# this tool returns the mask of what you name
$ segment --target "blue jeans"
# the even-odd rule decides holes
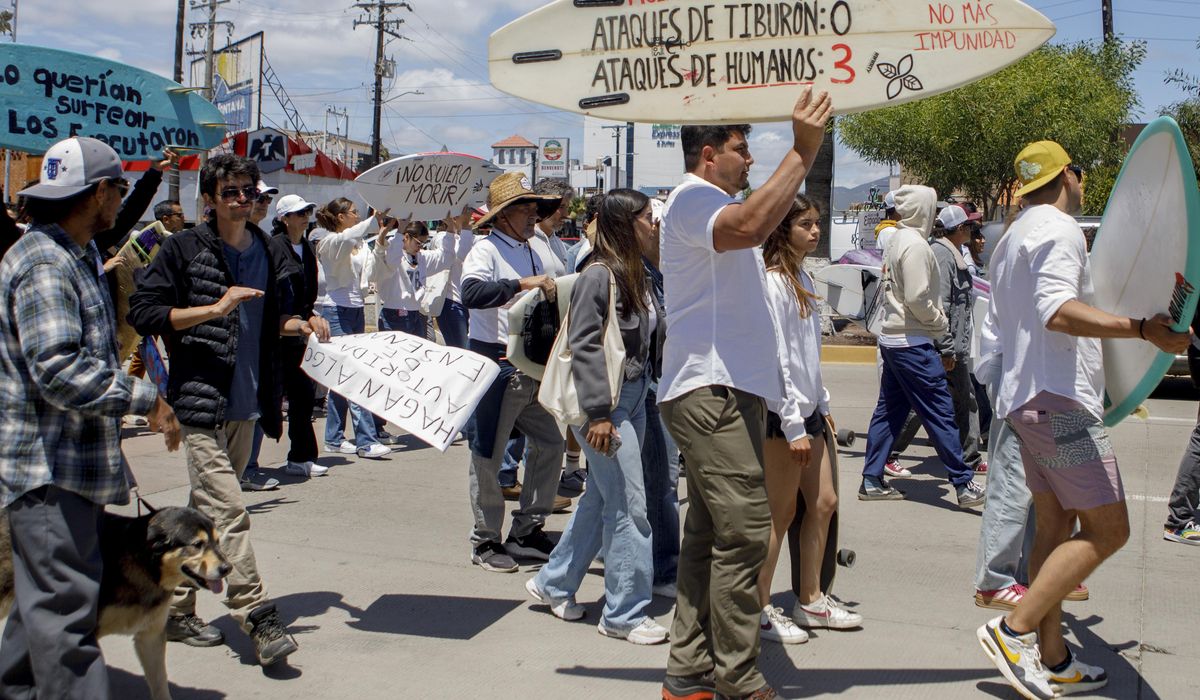
[[[1032,550],[1035,527],[1031,496],[1025,481],[1025,474],[1019,444],[1016,436],[1005,420],[993,420],[989,437],[989,457],[986,504],[983,510],[977,554],[976,590],[991,591],[1008,587],[1016,583],[1028,583],[1028,557]]]
[[[657,386],[652,386],[647,393],[645,401],[645,433],[642,446],[643,475],[647,502],[647,516],[653,535],[653,585],[674,584],[676,578],[680,539],[680,523],[677,485],[679,474],[679,452],[672,438],[662,422],[656,398]]]
[[[263,440],[265,435],[260,425],[256,421],[255,429],[252,441],[251,450],[246,469],[258,469],[260,465],[258,461]]]
[[[406,311],[402,316],[400,310],[395,309],[382,308],[379,319],[380,330],[405,332],[422,338],[426,338],[426,330],[427,318],[418,311]]]
[[[554,598],[566,598],[575,595],[596,554],[604,548],[605,602],[602,616],[606,626],[618,630],[629,630],[641,623],[652,595],[652,533],[646,514],[646,503],[640,445],[645,427],[645,398],[648,381],[644,378],[624,382],[612,421],[622,440],[615,459],[599,454],[586,443],[586,430],[572,427],[588,460],[588,485],[556,548],[534,579],[543,592]]]
[[[325,433],[324,441],[328,445],[340,445],[345,438],[345,426],[347,409],[349,411],[355,434],[355,444],[358,449],[366,449],[377,443],[374,416],[368,411],[333,391],[328,393]],[[332,336],[357,334],[365,332],[365,313],[362,307],[346,307],[329,305],[322,308],[322,315],[330,324]]]
[[[880,347],[882,365],[880,394],[868,431],[866,462],[863,471],[863,476],[882,480],[884,465],[911,409],[917,413],[939,457],[947,469],[949,481],[957,487],[973,480],[973,470],[964,463],[954,408],[940,356],[932,345],[924,344],[905,348]]]
[[[468,334],[469,312],[461,303],[446,299],[441,313],[438,317],[438,325],[446,345],[461,348],[467,348],[468,342]]]
[[[518,480],[518,468],[524,456],[526,445],[526,438],[522,435],[516,438],[509,439],[498,476],[498,482],[502,488],[510,488],[515,486]]]

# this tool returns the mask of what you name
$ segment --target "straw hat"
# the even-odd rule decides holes
[[[556,211],[562,202],[562,197],[558,195],[537,195],[532,190],[528,178],[519,172],[510,172],[499,176],[490,184],[486,213],[474,224],[476,228],[491,223],[500,212],[508,206],[526,202],[536,202],[538,206],[537,214],[540,219],[548,217]]]

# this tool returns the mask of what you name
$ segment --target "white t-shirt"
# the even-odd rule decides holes
[[[462,280],[475,279],[488,282],[519,279],[532,276],[547,274],[547,264],[541,253],[529,244],[541,242],[532,237],[529,242],[520,242],[495,229],[491,234],[475,242],[463,264]],[[508,344],[508,310],[525,292],[519,292],[502,307],[470,310],[469,338],[480,342]],[[553,256],[547,246],[545,255]]]
[[[1099,418],[1103,415],[1104,380],[1100,339],[1082,338],[1047,330],[1046,325],[1065,302],[1073,300],[1092,304],[1093,288],[1084,235],[1073,217],[1048,204],[1025,209],[998,244],[992,258],[993,283],[990,313],[995,316],[1003,363],[999,394],[996,398],[998,417],[1006,417],[1043,391],[1076,400]]]
[[[557,237],[549,237],[535,226],[534,237],[530,239],[530,243],[546,263],[546,273],[555,278],[566,274],[565,265],[565,249],[564,256],[560,257],[551,240],[558,241]]]
[[[783,396],[774,326],[766,299],[766,272],[759,247],[719,253],[714,249],[713,229],[721,209],[739,202],[719,188],[690,173],[668,198],[662,223],[661,248],[661,269],[664,279],[667,332],[658,400],[667,401],[702,387],[716,385],[732,387],[775,402]]]

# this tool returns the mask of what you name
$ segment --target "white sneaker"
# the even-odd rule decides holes
[[[534,578],[529,578],[525,585],[525,589],[532,597],[549,606],[551,613],[561,619],[569,621],[579,620],[584,617],[585,613],[584,607],[576,603],[573,597],[562,599],[554,599],[539,588]]]
[[[339,444],[325,443],[325,451],[336,454],[356,454],[356,448],[354,444],[348,440],[344,440]]]
[[[378,443],[373,443],[370,447],[363,449],[358,449],[357,453],[359,457],[375,459],[380,459],[391,454],[392,450],[388,446]]]
[[[668,640],[669,630],[658,623],[652,618],[648,616],[630,630],[621,630],[608,628],[602,618],[597,627],[598,631],[605,636],[622,639],[637,645],[650,645],[662,643]]]
[[[326,475],[329,470],[327,467],[310,462],[294,462],[288,461],[285,465],[284,470],[286,474],[310,478],[322,476]]]
[[[799,626],[808,628],[848,629],[861,627],[863,619],[861,615],[843,608],[831,596],[825,595],[812,604],[804,605],[797,601],[793,610],[793,619]]]
[[[677,598],[677,584],[673,582],[671,583],[655,585],[652,588],[653,595],[672,599]]]
[[[809,638],[808,633],[799,627],[790,619],[785,616],[782,608],[777,608],[769,605],[764,607],[760,617],[761,639],[786,644],[799,644],[807,642]]]
[[[1000,626],[1003,616],[999,616],[977,629],[977,637],[984,652],[993,662],[1006,680],[1021,696],[1030,700],[1049,700],[1060,695],[1063,688],[1051,681],[1050,674],[1041,663],[1036,631],[1017,636],[1011,636],[1004,633]]]
[[[1105,686],[1108,680],[1107,675],[1103,668],[1087,664],[1081,661],[1072,653],[1070,659],[1070,665],[1060,672],[1054,672],[1046,668],[1051,683],[1059,687],[1061,695],[1065,695],[1090,692],[1097,690]]]

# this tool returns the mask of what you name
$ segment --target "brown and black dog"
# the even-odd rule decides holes
[[[232,568],[220,550],[211,519],[192,508],[167,507],[137,518],[104,513],[99,536],[103,563],[97,637],[113,634],[133,634],[135,648],[153,700],[170,700],[170,694],[165,665],[165,627],[172,596],[176,588],[185,582],[220,593],[224,579]],[[7,517],[0,517],[0,617],[6,617],[14,601],[12,550]]]

